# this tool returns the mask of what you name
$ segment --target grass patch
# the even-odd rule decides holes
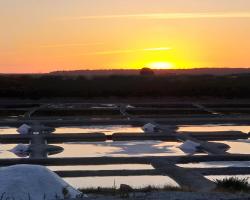
[[[172,186],[166,185],[162,187],[156,186],[148,186],[144,187],[136,188],[131,187],[131,190],[124,192],[127,193],[146,193],[155,192],[174,191],[186,191],[184,192],[190,191],[190,190]],[[114,187],[99,187],[95,188],[85,188],[77,189],[80,191],[85,194],[92,194],[109,195],[121,195],[124,191],[123,192],[120,188]]]
[[[215,182],[217,185],[216,191],[231,192],[245,192],[250,193],[250,185],[248,183],[248,178],[244,178],[242,179],[235,177],[231,177],[229,178],[225,178],[221,180],[217,179],[216,178]]]

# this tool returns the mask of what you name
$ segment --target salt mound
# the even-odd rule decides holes
[[[158,132],[158,129],[156,125],[149,123],[145,124],[142,128],[142,130],[146,133],[153,133]]]
[[[191,154],[195,153],[198,149],[196,148],[200,147],[200,144],[193,141],[188,140],[186,141],[181,145],[178,147],[185,153]]]
[[[25,124],[21,125],[17,130],[17,132],[24,135],[29,134],[29,132],[31,128],[29,125]]]
[[[69,185],[56,174],[45,167],[36,165],[14,165],[16,166],[4,167],[0,168],[0,192],[1,200],[14,199],[20,199],[27,200],[25,199],[38,200],[49,200],[69,198],[74,198],[82,194],[80,192]]]

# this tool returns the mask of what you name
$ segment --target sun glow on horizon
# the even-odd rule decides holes
[[[54,1],[45,0],[29,1],[12,0],[6,1],[0,0],[0,20],[1,24],[0,49],[0,73],[44,73],[56,71],[92,70],[132,69],[139,70],[145,67],[153,69],[168,69],[219,68],[250,68],[249,54],[250,50],[250,0],[187,0],[183,1],[179,0],[174,1],[166,0],[101,0],[82,0],[70,1],[66,0]]]
[[[171,63],[167,62],[155,62],[151,63],[147,66],[150,67],[152,69],[173,69],[174,67],[175,66]]]

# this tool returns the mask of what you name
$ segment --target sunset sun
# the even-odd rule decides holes
[[[173,200],[250,200],[250,38],[250,0],[53,0],[0,0],[0,200],[89,200],[93,199],[106,200],[138,199]]]
[[[172,64],[168,62],[153,62],[155,63],[150,63],[148,66],[153,69],[172,69],[173,68],[173,64]]]

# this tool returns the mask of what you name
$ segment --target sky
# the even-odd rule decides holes
[[[0,73],[40,73],[61,70],[100,69],[139,69],[143,67],[180,69],[208,67],[250,67],[250,0],[0,0]]]

